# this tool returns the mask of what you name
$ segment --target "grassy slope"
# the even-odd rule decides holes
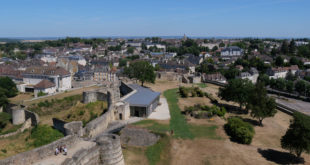
[[[177,103],[178,103],[178,95],[177,93],[178,89],[170,89],[166,91],[165,90],[164,95],[166,98],[169,106],[171,119],[170,120],[170,125],[171,131],[172,129],[174,133],[174,137],[185,139],[193,139],[194,137],[194,135],[190,132],[189,127],[184,116],[181,113],[181,111]]]

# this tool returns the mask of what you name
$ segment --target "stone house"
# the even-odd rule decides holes
[[[43,80],[38,83],[39,84],[34,85],[34,94],[36,98],[38,94],[38,93],[42,92],[46,94],[52,94],[56,92],[56,85],[50,81],[46,79]]]
[[[225,77],[220,73],[206,74],[204,73],[202,76],[202,82],[214,81],[222,83],[226,83],[227,81]]]
[[[54,83],[57,91],[64,91],[68,89],[71,89],[72,86],[71,81],[71,73],[66,70],[60,67],[44,67],[46,66],[40,67],[35,66],[33,67],[28,67],[23,74],[23,81],[26,85],[25,87],[25,91],[34,91],[34,86],[41,82],[43,80],[48,80],[53,83]]]

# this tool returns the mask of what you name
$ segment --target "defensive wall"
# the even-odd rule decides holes
[[[83,164],[88,165],[124,165],[124,160],[121,147],[120,139],[118,135],[110,134],[101,135],[102,132],[107,129],[109,123],[115,120],[120,120],[120,113],[123,121],[124,120],[128,119],[130,114],[129,104],[120,100],[119,86],[112,85],[114,86],[93,91],[88,91],[83,93],[83,103],[87,103],[94,102],[99,100],[108,102],[108,110],[102,115],[86,124],[84,128],[82,121],[75,121],[67,123],[58,119],[53,119],[53,127],[64,133],[65,137],[51,143],[29,151],[22,153],[16,155],[0,161],[0,165],[29,165],[54,155],[55,148],[58,146],[66,145],[69,149],[81,140],[90,140],[95,138],[96,145],[92,146],[87,149],[82,149],[75,153],[72,158],[68,158],[61,164],[66,165],[79,165]],[[38,116],[25,111],[25,119],[28,115],[29,120],[34,120],[35,124],[40,120],[35,118]]]

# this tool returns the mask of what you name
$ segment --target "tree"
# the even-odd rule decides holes
[[[281,56],[277,56],[276,58],[275,65],[278,66],[283,66],[284,64],[284,60]]]
[[[281,78],[277,78],[279,79],[276,79],[276,85],[275,83],[276,87],[275,85],[276,89],[284,91],[282,90],[286,90],[285,89],[286,82],[285,79]]]
[[[293,153],[298,157],[302,156],[301,155],[303,151],[304,152],[310,153],[310,117],[296,111],[293,115],[293,121],[291,121],[290,125],[286,133],[281,139],[281,147],[288,150],[292,153]]]
[[[130,78],[135,78],[139,80],[141,83],[143,87],[144,83],[145,82],[149,82],[154,83],[155,81],[156,76],[154,70],[154,68],[149,62],[145,61],[136,61],[138,62],[131,63],[130,66],[125,68],[124,73]]]
[[[225,47],[225,43],[222,42],[219,44],[219,47],[222,47],[220,48]]]
[[[133,47],[128,47],[127,49],[127,53],[132,54],[134,53],[135,48]]]
[[[219,47],[215,46],[212,48],[212,52],[214,52],[218,50],[218,48]]]
[[[289,53],[294,54],[296,50],[296,45],[294,40],[291,40],[291,41],[289,45]]]
[[[276,104],[274,99],[268,96],[267,97],[267,92],[265,88],[263,83],[257,83],[255,86],[254,90],[250,95],[248,102],[249,102],[249,109],[251,109],[251,113],[250,113],[253,118],[257,118],[258,119],[261,126],[263,125],[262,123],[263,119],[267,118],[268,117],[273,117],[277,111],[276,108]]]
[[[282,42],[281,51],[283,54],[288,54],[289,52],[289,48],[287,40],[285,40]]]
[[[286,80],[296,81],[294,80],[296,80],[296,76],[290,71],[289,71],[286,76]]]
[[[286,90],[291,93],[294,91],[294,82],[290,80],[289,80],[287,81],[286,82]]]
[[[260,74],[258,78],[258,82],[264,83],[266,86],[269,85],[269,80],[270,82],[269,77],[269,76],[265,74]]]
[[[222,73],[227,80],[235,79],[236,76],[240,74],[240,71],[238,69],[234,68],[231,68],[227,70],[223,70]]]
[[[289,59],[291,60],[289,61],[291,65],[299,65],[299,61],[295,56]]]
[[[223,88],[221,88],[220,87],[218,96],[227,101],[234,101],[238,103],[239,103],[240,110],[241,108],[242,110],[242,106],[246,105],[249,99],[248,98],[250,93],[252,93],[254,86],[249,80],[245,79],[234,79],[229,81],[228,85],[227,85]]]
[[[306,87],[306,82],[303,80],[298,80],[295,85],[295,88],[298,93],[301,94],[305,93]]]
[[[16,84],[10,79],[12,78],[6,77],[0,77],[0,88],[4,89],[5,91],[5,93],[6,97],[11,98],[9,97],[13,97],[17,95],[18,91],[16,87]]]
[[[9,102],[7,97],[5,93],[7,93],[5,92],[7,91],[2,88],[0,88],[0,107],[6,107],[6,104],[7,106]]]

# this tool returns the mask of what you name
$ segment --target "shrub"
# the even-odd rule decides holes
[[[0,113],[0,130],[5,127],[6,127],[6,126],[10,121],[12,117],[11,116],[9,113],[1,112]]]
[[[198,97],[203,97],[204,96],[204,92],[203,92],[200,90],[196,92]]]
[[[242,119],[235,117],[231,117],[233,118],[229,118],[227,123],[224,126],[224,128],[226,132],[231,138],[231,140],[242,144],[250,144],[255,133],[254,129],[252,125],[248,123],[243,121]]]
[[[189,91],[184,87],[179,87],[179,92],[181,97],[185,98],[189,97],[188,96]]]
[[[220,117],[224,117],[226,113],[226,111],[225,107],[221,107],[217,112],[217,115]]]
[[[39,97],[47,95],[48,94],[41,91],[36,95]]]
[[[47,125],[37,125],[31,132],[31,139],[35,140],[33,141],[33,145],[36,147],[37,147],[50,143],[58,139],[63,137],[64,135],[60,132]]]
[[[85,114],[85,111],[84,110],[80,110],[79,113],[80,117],[81,116]]]
[[[7,153],[7,150],[6,149],[2,149],[0,150],[4,153]]]

